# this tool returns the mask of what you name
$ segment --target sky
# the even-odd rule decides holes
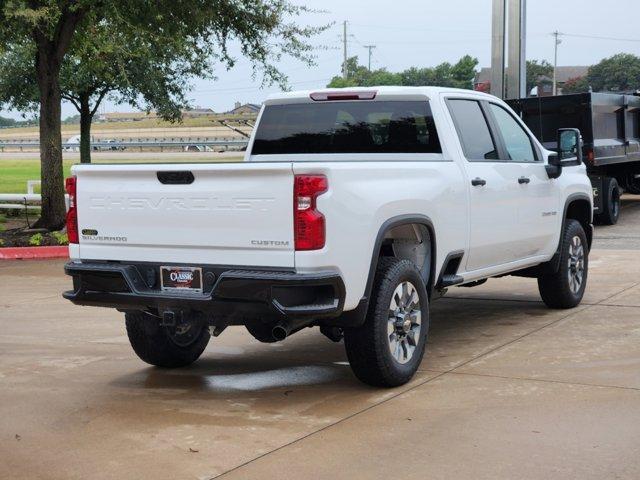
[[[391,71],[400,71],[412,66],[429,67],[444,62],[455,62],[462,56],[468,54],[478,58],[481,67],[490,65],[491,38],[491,0],[291,0],[325,12],[302,16],[299,23],[313,25],[335,23],[331,28],[311,40],[317,51],[316,67],[309,67],[293,58],[284,58],[277,67],[288,76],[290,87],[295,90],[323,88],[334,75],[340,74],[342,59],[342,22],[348,21],[348,54],[359,56],[361,64],[366,64],[368,54],[363,45],[373,45],[372,68],[384,67]],[[527,0],[527,58],[553,61],[554,42],[551,33],[556,30],[581,37],[565,35],[559,48],[558,65],[590,65],[616,53],[623,52],[640,55],[640,32],[637,27],[637,0]],[[217,112],[230,111],[236,101],[260,104],[268,94],[280,91],[277,87],[261,88],[261,78],[251,79],[251,65],[239,57],[236,65],[230,72],[223,69],[213,72],[218,80],[195,80],[189,96],[194,106],[210,108]],[[105,101],[100,111],[131,111],[130,107]],[[63,104],[63,118],[77,113],[72,105]],[[18,118],[20,113],[4,110],[0,115]]]

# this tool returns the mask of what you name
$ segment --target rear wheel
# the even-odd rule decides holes
[[[136,354],[145,362],[159,367],[170,368],[184,367],[194,362],[201,356],[209,341],[210,337],[207,325],[202,321],[194,317],[186,316],[182,322],[170,327],[161,325],[158,317],[139,312],[130,312],[125,314],[126,328],[130,343]]]
[[[578,305],[583,298],[586,286],[588,273],[588,245],[586,235],[582,226],[577,220],[568,219],[563,233],[561,249],[560,267],[556,273],[542,276],[538,278],[539,291],[544,302],[548,307],[560,309],[572,308]]]
[[[392,258],[382,258],[378,265],[369,308],[365,322],[361,327],[345,329],[344,336],[346,351],[351,366],[357,378],[369,385],[387,387],[399,386],[409,381],[417,370],[424,355],[429,325],[428,297],[422,277],[414,264],[409,261]]]
[[[603,196],[602,201],[602,211],[595,216],[595,220],[602,225],[613,225],[617,223],[620,215],[620,207],[621,195],[620,188],[616,179],[611,177],[605,177],[603,180],[603,185],[602,192]]]

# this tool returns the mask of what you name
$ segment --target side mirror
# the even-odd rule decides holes
[[[578,165],[582,163],[582,141],[579,129],[569,128],[558,129],[557,143],[558,141],[557,149],[559,166],[565,166]]]
[[[582,164],[582,157],[583,147],[580,130],[572,128],[564,128],[558,130],[557,141],[557,153],[550,155],[548,160],[548,164],[546,167],[547,173],[550,179],[558,178],[562,173],[563,167],[578,165]]]

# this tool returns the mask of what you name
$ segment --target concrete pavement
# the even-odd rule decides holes
[[[201,360],[188,369],[168,371],[151,368],[137,359],[128,345],[121,314],[109,310],[75,307],[59,297],[69,285],[60,261],[0,262],[0,479],[108,479],[139,478],[168,479],[250,478],[269,479],[473,478],[477,479],[548,478],[640,478],[640,229],[640,201],[626,202],[621,226],[598,229],[585,304],[571,311],[551,311],[541,305],[534,280],[506,277],[472,289],[455,289],[432,305],[432,323],[428,351],[419,374],[410,384],[395,390],[378,390],[360,384],[349,371],[342,344],[333,344],[315,330],[307,330],[280,344],[266,345],[255,341],[241,328],[232,328],[211,342]]]

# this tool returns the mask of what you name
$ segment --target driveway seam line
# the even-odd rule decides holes
[[[586,387],[618,389],[636,391],[640,391],[640,387],[629,387],[614,385],[604,385],[587,383],[566,381],[549,379],[542,379],[526,377],[514,377],[506,375],[488,374],[483,373],[463,372],[452,371],[445,373],[456,375],[475,376],[482,377],[495,378],[509,380],[514,380],[527,381],[568,385],[582,386]]]

